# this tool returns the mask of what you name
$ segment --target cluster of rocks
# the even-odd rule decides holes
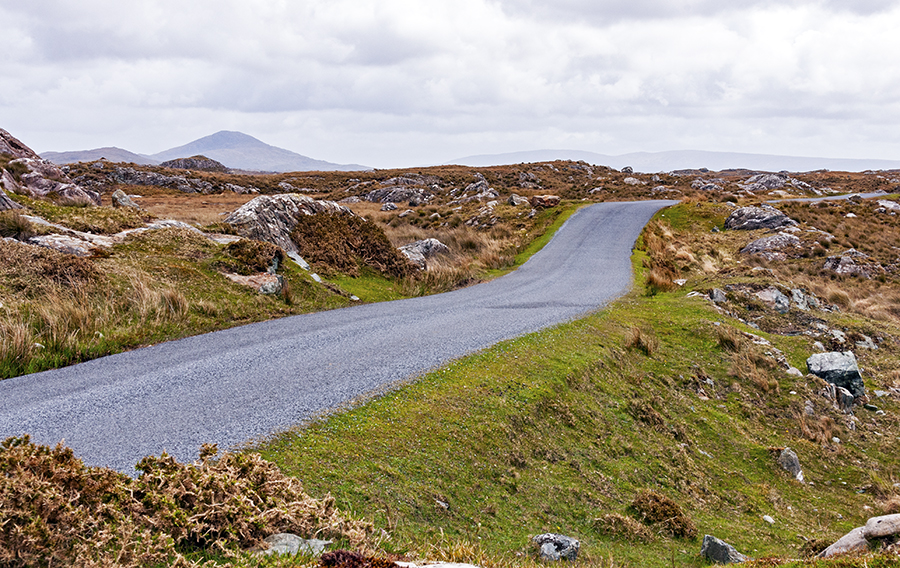
[[[35,198],[45,198],[53,195],[59,201],[90,205],[100,205],[100,194],[77,184],[58,166],[41,158],[32,150],[5,130],[0,129],[0,154],[12,158],[0,171],[0,210],[21,208],[5,192],[25,195]]]
[[[491,188],[484,176],[480,173],[475,174],[476,181],[467,185],[463,190],[457,188],[450,191],[450,195],[455,198],[447,205],[457,205],[472,202],[489,202],[498,199],[500,194],[496,189]]]
[[[823,193],[807,183],[792,177],[784,173],[760,173],[749,178],[739,185],[744,189],[753,193],[766,192],[774,190],[779,190],[787,186],[791,186],[796,189],[802,191],[809,191],[820,195]]]
[[[851,248],[839,255],[834,256],[830,256],[825,260],[824,268],[837,274],[848,276],[857,276],[868,279],[872,278],[877,272],[884,272],[884,268],[877,263],[871,262],[869,258],[866,254]]]
[[[149,223],[142,227],[126,230],[110,235],[102,235],[74,230],[58,224],[49,222],[42,218],[23,214],[24,219],[33,224],[41,226],[54,231],[31,237],[21,242],[26,245],[39,246],[67,254],[84,257],[90,256],[103,249],[108,249],[117,244],[124,242],[127,237],[144,232],[175,228],[189,230],[221,244],[226,244],[241,239],[232,235],[222,235],[205,233],[186,223],[174,220],[157,220]]]
[[[168,175],[152,171],[139,170],[132,167],[121,166],[109,167],[103,162],[96,162],[92,165],[96,170],[104,172],[101,179],[86,175],[76,178],[76,181],[90,187],[101,189],[117,185],[150,186],[169,188],[188,193],[212,194],[227,191],[240,194],[252,194],[259,193],[259,189],[251,186],[247,187],[224,182],[220,183],[215,183],[197,178],[187,177],[180,175]]]

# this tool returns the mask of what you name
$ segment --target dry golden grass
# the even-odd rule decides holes
[[[804,414],[799,414],[798,421],[801,433],[806,439],[819,444],[825,444],[831,442],[832,438],[835,434],[837,425],[832,417],[825,415],[821,416],[817,419],[813,419]]]

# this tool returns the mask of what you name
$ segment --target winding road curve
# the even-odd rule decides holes
[[[415,375],[495,343],[569,320],[598,308],[628,290],[632,276],[630,250],[643,227],[658,209],[676,203],[670,200],[621,203],[601,203],[580,210],[568,220],[546,247],[514,272],[490,282],[444,294],[290,317],[177,340],[60,369],[0,381],[0,439],[28,433],[35,442],[53,445],[64,440],[87,464],[107,466],[129,473],[142,457],[167,451],[182,461],[196,459],[200,445],[209,442],[225,448],[267,435],[386,385]]]

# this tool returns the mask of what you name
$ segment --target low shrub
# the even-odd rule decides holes
[[[136,466],[142,473],[136,480],[106,468],[87,468],[69,449],[59,445],[54,448],[33,444],[28,437],[5,439],[0,450],[0,519],[0,565],[11,567],[87,564],[127,566],[161,565],[180,558],[183,553],[199,550],[229,553],[258,544],[264,537],[277,532],[292,532],[303,536],[341,539],[362,550],[370,543],[372,525],[342,516],[330,495],[317,501],[305,493],[299,480],[283,475],[276,466],[253,454],[225,454],[217,459],[215,446],[203,446],[200,462],[184,465],[167,455],[145,458]]]
[[[280,265],[284,258],[284,253],[281,248],[271,243],[248,239],[242,239],[225,246],[225,252],[234,262],[226,263],[225,269],[244,275],[248,275],[267,271],[274,266]]]
[[[382,273],[390,276],[401,277],[411,274],[413,268],[405,256],[393,246],[381,228],[376,224],[356,216],[324,214],[317,214],[302,217],[291,234],[291,238],[300,250],[300,254],[311,263],[323,265],[328,268],[354,276],[359,275],[359,265],[369,266]]]
[[[697,535],[697,529],[695,525],[687,516],[676,502],[666,496],[650,490],[644,490],[636,496],[632,503],[632,507],[644,522],[660,527],[664,531],[678,538],[694,539]]]

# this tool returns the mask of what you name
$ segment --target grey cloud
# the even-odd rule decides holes
[[[741,0],[734,2],[717,0],[607,0],[600,2],[593,0],[557,0],[550,2],[539,0],[493,0],[506,12],[517,17],[532,18],[546,18],[558,21],[602,23],[609,24],[624,20],[633,20],[690,17],[710,17],[755,8],[768,9],[778,7],[823,6],[834,12],[845,12],[862,15],[871,15],[896,8],[900,3],[896,0],[861,0],[848,2],[843,0]]]

